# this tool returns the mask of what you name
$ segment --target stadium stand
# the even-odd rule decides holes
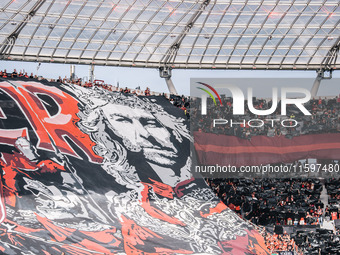
[[[337,254],[339,243],[339,232],[325,231],[317,227],[324,221],[336,221],[339,217],[339,179],[328,179],[325,184],[329,198],[329,205],[325,206],[320,200],[320,194],[323,186],[319,180],[305,178],[303,179],[207,179],[206,181],[220,200],[249,224],[258,229],[264,239],[266,248],[273,254],[290,251],[300,254]],[[118,93],[127,97],[139,95],[153,98],[152,94],[159,95],[158,99],[165,98],[175,107],[183,110],[182,117],[190,118],[190,104],[195,104],[195,100],[188,97],[160,94],[148,91],[118,88],[108,84],[101,80],[96,80],[92,83],[85,83],[80,80],[72,80],[60,77],[56,80],[49,80],[32,74],[29,76],[15,70],[10,74],[5,70],[0,72],[0,76],[5,80],[19,82],[25,81],[42,83],[48,86],[55,86],[61,89],[65,87],[64,83],[68,83],[71,87],[75,85],[88,89],[96,91],[103,89],[109,93]],[[327,119],[332,120],[334,116],[338,116],[339,104],[339,98],[313,100],[308,109],[320,117],[314,121],[321,127]],[[8,188],[9,178],[3,175],[3,185],[4,203],[14,207],[16,203],[14,188]],[[337,132],[336,127],[332,121],[325,122],[331,124],[325,131],[321,128],[309,129],[305,128],[305,132],[295,133],[294,137],[311,133],[326,132]],[[276,225],[288,227],[293,226],[302,228],[295,231],[277,233],[273,230],[268,232],[266,229]],[[301,116],[292,109],[295,119],[305,127],[310,127],[310,120],[305,118],[299,119]],[[266,133],[262,133],[258,130],[250,137],[238,136],[242,139],[262,135],[271,136]],[[204,125],[195,127],[198,131],[211,133],[212,129],[205,129]],[[80,252],[77,248],[73,250],[74,243],[64,251]],[[38,245],[33,236],[33,240],[28,240],[29,245]],[[14,212],[8,209],[10,217],[16,218]],[[303,228],[315,225],[316,229]],[[263,231],[256,226],[266,226]],[[257,104],[262,104],[263,100],[258,100]],[[274,132],[276,137],[282,135]],[[226,105],[232,106],[232,102]],[[15,146],[19,150],[20,145]],[[286,135],[286,138],[293,138]],[[54,165],[54,169],[59,168]]]
[[[327,255],[340,254],[340,186],[335,165],[339,166],[340,144],[340,97],[316,97],[321,81],[332,79],[333,72],[340,69],[339,1],[330,0],[316,1],[209,1],[156,1],[103,0],[99,1],[0,0],[0,60],[37,62],[39,70],[41,63],[71,64],[71,78],[48,79],[16,69],[0,71],[0,254],[21,255],[86,255],[97,254],[170,255],[175,254],[222,255]],[[273,123],[246,110],[245,120],[232,115],[233,103],[232,98],[222,97],[224,108],[218,107],[208,100],[209,115],[202,117],[199,112],[200,99],[179,96],[171,79],[173,69],[240,70],[284,70],[317,71],[311,93],[315,97],[304,106],[314,115],[305,117],[295,108],[289,105],[287,117],[277,111],[272,115]],[[139,88],[113,86],[95,78],[94,66],[121,66],[159,69],[159,77],[164,78],[171,95]],[[205,165],[261,166],[270,164],[276,167],[296,167],[301,170],[298,178],[253,178],[193,179],[189,168],[196,160]],[[327,179],[316,179],[305,173],[309,158],[332,172]],[[78,63],[89,67],[88,83],[76,78],[75,67]],[[271,108],[271,99],[253,98],[255,109]],[[239,124],[211,126],[212,119],[232,119]],[[257,118],[252,123],[266,123],[260,127],[251,127],[248,121]],[[281,121],[288,123],[297,126],[286,128]],[[193,139],[195,151],[188,151]],[[198,119],[190,126],[188,119]]]
[[[264,237],[268,250],[273,254],[285,254],[284,252],[291,251],[295,254],[320,254],[325,255],[336,254],[340,254],[340,237],[339,208],[338,187],[339,179],[333,179],[325,180],[325,186],[329,195],[329,205],[324,205],[320,199],[320,194],[323,186],[319,179],[268,179],[264,180],[256,179],[216,179],[206,180],[207,182],[226,205],[237,213],[241,217],[252,222],[255,226],[266,226],[262,228],[258,227],[260,232]],[[319,228],[328,222],[336,227],[332,229]],[[273,228],[273,226],[282,226],[282,228]]]
[[[211,100],[208,100],[209,115],[201,116],[199,110],[200,98],[194,98],[192,101],[192,108],[196,110],[191,113],[193,118],[202,121],[195,121],[195,126],[193,127],[195,131],[201,130],[203,132],[228,135],[250,140],[255,136],[260,136],[277,137],[284,136],[291,139],[296,136],[309,134],[330,133],[335,133],[340,131],[339,117],[340,109],[340,101],[337,96],[332,98],[323,98],[313,99],[305,104],[306,109],[313,114],[310,116],[305,116],[297,109],[295,105],[288,105],[287,116],[297,122],[296,127],[285,127],[281,125],[279,121],[275,122],[271,122],[265,121],[266,116],[256,116],[250,113],[247,107],[247,102],[245,102],[246,110],[245,118],[232,115],[233,104],[232,99],[224,97],[222,100],[224,106],[215,106]],[[211,124],[213,119],[234,119],[234,122],[242,123],[244,118],[246,121],[245,125],[241,124],[232,126],[228,125],[217,125],[214,128]],[[256,98],[253,102],[255,109],[270,109],[272,101],[270,100]],[[253,119],[261,120],[266,123],[261,127],[257,128],[252,128],[246,123]],[[279,112],[281,107],[277,107],[277,109],[271,117],[271,119],[283,119]],[[260,126],[260,123],[252,123],[253,125]]]
[[[319,207],[323,210],[324,206],[320,199],[320,194],[322,190],[322,186],[319,180],[311,179],[213,179],[207,181],[216,193],[228,207],[232,209],[241,216],[257,225],[262,225],[262,226],[279,224],[280,225],[312,225],[320,223],[320,216],[323,215],[323,211],[318,211]]]

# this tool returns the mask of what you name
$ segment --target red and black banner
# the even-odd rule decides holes
[[[231,254],[268,254],[262,236],[220,201],[202,179],[194,179],[191,174],[190,137],[183,111],[175,107],[163,97],[138,97],[122,93],[117,93],[95,87],[91,88],[30,80],[7,79],[0,82],[0,254],[64,254],[80,255],[103,254]]]
[[[255,136],[250,140],[242,139],[235,136],[220,135],[200,132],[194,132],[195,147],[198,157],[200,163],[204,165],[231,165],[236,167],[278,163],[290,163],[298,160],[310,158],[315,159],[327,159],[340,160],[340,133],[318,134],[305,135],[294,137],[291,140],[283,136],[277,137]]]

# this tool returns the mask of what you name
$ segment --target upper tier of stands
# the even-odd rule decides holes
[[[327,133],[340,132],[340,98],[336,96],[332,98],[321,98],[313,99],[304,105],[312,115],[308,116],[303,115],[299,109],[294,105],[287,105],[287,116],[280,116],[280,106],[270,117],[270,119],[276,119],[281,120],[289,118],[295,120],[298,124],[294,127],[284,127],[279,121],[273,122],[264,120],[269,116],[258,116],[251,113],[247,107],[247,101],[245,105],[246,112],[244,116],[236,115],[232,114],[233,103],[231,98],[222,98],[223,106],[215,106],[212,100],[208,100],[208,110],[209,114],[202,116],[200,112],[200,99],[196,98],[191,101],[191,118],[195,118],[193,125],[193,130],[209,133],[222,134],[234,136],[249,140],[254,136],[262,135],[270,137],[279,136],[284,136],[288,138],[301,135],[310,134]],[[270,109],[272,101],[270,100],[256,98],[253,102],[255,109]],[[245,125],[241,124],[237,125],[217,125],[213,127],[212,123],[214,119],[231,119],[235,122],[241,123],[245,120]],[[263,120],[265,124],[261,127],[250,127],[247,122],[253,119]],[[259,125],[259,123],[254,123],[251,125]]]

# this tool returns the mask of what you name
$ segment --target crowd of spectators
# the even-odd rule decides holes
[[[115,91],[127,94],[131,94],[139,96],[149,96],[154,95],[163,96],[167,98],[170,102],[170,103],[179,108],[183,110],[189,120],[190,102],[190,97],[174,95],[170,95],[163,93],[156,93],[151,91],[147,86],[145,90],[141,90],[138,86],[135,90],[127,87],[123,88],[120,88],[119,85],[115,86],[106,83],[102,80],[95,80],[92,82],[86,82],[79,78],[73,79],[66,77],[66,75],[63,79],[60,75],[57,79],[49,79],[48,81],[52,82],[63,83],[68,83],[77,85],[88,88],[95,87],[100,87],[109,91]],[[12,73],[8,73],[6,69],[4,71],[0,70],[0,78],[26,78],[38,80],[45,79],[43,77],[31,74],[29,75],[25,72],[20,71],[19,73],[14,69]]]
[[[340,219],[340,179],[338,178],[331,178],[325,180],[325,185],[327,192],[328,198],[328,202],[329,206],[326,207],[325,217],[326,217],[332,220],[336,220]]]
[[[335,220],[340,218],[340,179],[328,179],[325,184],[329,198],[329,205],[325,206],[320,199],[322,188],[321,180],[304,178],[296,179],[233,179],[206,179],[208,184],[226,205],[242,217],[256,225],[269,226],[277,225],[290,226],[322,225],[324,220]],[[293,128],[285,128],[277,124],[272,127],[266,123],[263,128],[251,128],[246,125],[236,125],[232,127],[225,125],[214,128],[211,124],[213,119],[233,119],[237,122],[241,122],[232,113],[232,98],[222,97],[223,107],[216,106],[208,100],[209,115],[200,116],[200,99],[174,95],[168,96],[164,94],[159,94],[168,98],[171,104],[183,110],[188,119],[190,115],[200,120],[192,123],[195,130],[220,134],[233,135],[250,140],[254,135],[279,136],[284,135],[289,138],[297,135],[324,132],[340,132],[339,118],[340,101],[338,97],[330,99],[314,99],[304,105],[312,114],[312,116],[305,116],[293,106],[289,106],[287,110],[289,118],[296,120],[299,126]],[[292,234],[269,234],[268,232],[264,235],[267,247],[271,251],[289,251],[295,249],[295,242],[307,254],[340,254],[340,244],[339,233],[321,232],[307,232],[303,231]],[[51,82],[70,83],[85,87],[99,87],[111,91],[117,91],[127,94],[135,94],[139,96],[149,96],[155,94],[147,87],[144,91],[139,89],[121,88],[107,84],[100,79],[93,82],[84,82],[80,79],[59,78],[56,80],[52,79]],[[29,75],[25,72],[18,72],[14,69],[12,73],[5,71],[0,71],[0,77],[8,78],[44,79],[32,73]],[[255,99],[254,106],[258,109],[267,109],[271,107],[271,100]],[[253,116],[245,106],[246,114],[241,117],[247,120],[267,118],[262,116]],[[275,112],[272,118],[281,118],[279,112]]]
[[[183,95],[182,96],[170,95],[170,99],[169,97],[170,103],[179,108],[183,110],[185,115],[186,115],[189,120],[190,116],[189,114],[190,110],[190,98]]]
[[[265,230],[262,231],[262,234],[265,240],[266,245],[271,254],[280,254],[317,255],[340,255],[340,236],[339,229],[331,230],[324,229],[318,228],[313,229],[301,229],[289,234],[285,230],[282,234],[275,233],[271,233]],[[286,253],[291,252],[293,253]]]
[[[79,78],[73,79],[66,77],[66,75],[63,79],[60,75],[57,79],[49,79],[48,81],[52,82],[65,83],[69,83],[77,85],[84,87],[94,87],[94,86],[103,88],[104,89],[111,91],[118,91],[124,93],[141,95],[146,96],[150,96],[151,92],[149,88],[148,87],[143,91],[135,89],[136,90],[132,90],[129,88],[125,87],[125,89],[117,87],[113,86],[114,85],[107,84],[102,80],[95,80],[92,82],[86,82]],[[8,73],[6,69],[4,71],[0,70],[0,77],[5,78],[19,78],[40,79],[38,80],[45,79],[43,77],[35,75],[34,76],[32,72],[29,76],[26,71],[25,73],[21,71],[18,73],[15,68],[12,73]]]
[[[314,255],[340,255],[340,234],[338,228],[334,231],[325,229],[314,229],[308,231],[304,230],[300,230],[295,233],[290,234],[291,238],[294,238],[296,244],[303,253],[303,254]]]
[[[301,254],[310,255],[340,255],[340,236],[339,229],[331,230],[324,229],[318,228],[313,229],[300,229],[293,233],[289,234],[285,231],[279,234],[275,232],[272,234],[265,230],[261,232],[265,240],[266,245],[271,254],[294,254],[303,255]]]
[[[245,100],[245,115],[233,115],[232,111],[233,107],[232,98],[222,97],[222,102],[223,106],[215,105],[210,98],[207,101],[207,115],[201,115],[201,98],[195,98],[191,100],[191,116],[196,119],[192,124],[195,131],[199,130],[203,132],[230,135],[250,140],[252,136],[263,135],[271,137],[278,136],[284,136],[288,138],[305,134],[325,133],[340,132],[340,98],[323,98],[313,99],[304,105],[312,115],[305,115],[294,105],[287,105],[287,116],[280,116],[280,101],[274,113],[270,115],[270,119],[277,119],[281,121],[268,121],[268,116],[259,115],[255,115],[248,110],[247,103]],[[272,101],[264,99],[254,99],[253,104],[255,109],[267,109],[271,108]],[[213,119],[221,119],[228,120],[232,119],[234,123],[241,123],[233,125],[227,124],[213,126]],[[284,127],[280,122],[285,119],[291,119],[295,123],[287,123],[286,125],[295,127]],[[255,122],[251,122],[253,126],[260,126],[262,127],[250,127],[248,121],[255,119],[259,121]],[[264,121],[264,125],[262,126],[260,121]]]
[[[313,254],[321,255],[340,254],[340,236],[339,232],[340,222],[340,178],[325,179],[324,182],[328,196],[328,205],[324,205],[319,198],[323,188],[322,180],[316,179],[303,178],[297,179],[231,179],[206,179],[206,182],[228,207],[245,219],[258,226],[265,226],[269,227],[280,226],[284,228],[291,227],[300,227],[295,231],[288,234],[285,230],[281,233],[264,231],[263,235],[268,249],[273,254],[280,254],[279,251],[295,251],[291,254]],[[325,221],[330,222],[335,225],[335,229],[331,230],[320,228]]]
[[[36,78],[37,79],[38,77],[32,73],[29,76],[27,72],[23,72],[21,71],[18,73],[16,69],[12,70],[14,71],[10,73],[5,69],[2,71],[1,69],[0,73],[0,77],[5,78],[19,78],[17,77],[29,78],[31,79]]]
[[[296,251],[295,247],[296,248],[294,239],[285,231],[283,234],[276,234],[278,233],[270,234],[268,231],[264,236],[265,242],[268,250],[273,254],[276,251]]]
[[[320,196],[322,189],[322,185],[319,180],[313,179],[206,179],[209,185],[227,206],[233,210],[243,218],[250,221],[256,225],[260,225],[264,226],[269,225],[309,225],[322,224],[324,209],[324,205],[320,200]]]
[[[203,132],[221,134],[237,136],[241,138],[250,139],[254,136],[259,135],[265,135],[270,137],[283,135],[289,138],[304,134],[340,132],[340,98],[325,98],[313,99],[304,105],[312,114],[311,116],[304,116],[301,112],[295,105],[287,105],[287,117],[280,116],[280,102],[276,111],[271,115],[271,119],[283,119],[288,117],[295,120],[298,123],[296,127],[285,127],[280,124],[280,121],[274,122],[267,122],[261,127],[250,127],[247,122],[252,119],[266,120],[267,116],[261,116],[252,114],[248,109],[246,100],[245,103],[245,116],[232,115],[233,106],[233,102],[232,98],[221,96],[223,106],[215,105],[212,100],[208,99],[207,105],[209,114],[202,116],[200,113],[200,98],[191,98],[183,96],[169,95],[151,92],[148,86],[144,91],[139,89],[121,88],[108,84],[101,80],[96,80],[93,82],[85,82],[80,79],[71,79],[66,77],[62,78],[60,76],[57,80],[51,79],[52,82],[69,83],[76,84],[85,87],[92,87],[94,86],[101,87],[110,91],[119,91],[123,93],[135,94],[139,96],[148,96],[156,94],[166,96],[172,104],[182,109],[187,117],[190,118],[190,114],[196,120],[191,123],[194,132],[199,130]],[[25,72],[17,72],[15,68],[11,74],[5,70],[0,72],[0,77],[5,78],[13,78],[20,77],[37,79],[40,78],[32,73],[29,75]],[[253,99],[254,108],[259,109],[269,109],[272,103],[271,99]],[[233,119],[234,122],[240,123],[245,119],[245,125],[241,124],[237,125],[219,125],[212,127],[213,119]]]

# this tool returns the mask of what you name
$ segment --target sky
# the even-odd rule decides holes
[[[183,95],[190,95],[190,78],[309,78],[313,79],[317,76],[315,71],[300,71],[294,70],[290,71],[280,70],[276,71],[252,70],[202,70],[180,69],[174,69],[172,72],[172,80],[177,90],[178,94]],[[119,67],[99,66],[95,66],[95,78],[99,80],[103,80],[108,84],[115,85],[119,82],[120,87],[126,87],[134,89],[139,86],[143,90],[148,86],[152,91],[168,93],[168,89],[164,79],[160,78],[158,69],[152,68]],[[38,62],[0,61],[0,70],[7,69],[7,72],[12,72],[15,68],[17,71],[24,70],[29,73],[33,72],[35,74],[40,75],[47,78],[70,77],[70,64],[41,63],[39,70],[38,67]],[[333,95],[339,95],[340,91],[340,86],[339,79],[333,79],[330,81],[322,81],[318,95],[324,96]],[[77,77],[86,79],[89,75],[89,66],[85,65],[75,65],[75,72]],[[262,90],[257,90],[257,93],[261,93],[263,97],[271,95],[271,91],[264,89]],[[340,71],[337,70],[333,72],[333,78],[340,78]],[[313,82],[309,85],[308,84],[303,85],[308,89],[312,88]]]
[[[226,78],[191,78],[191,91],[190,95],[194,97],[200,97],[207,92],[202,92],[201,88],[208,89],[200,83],[204,83],[214,87],[220,95],[224,95],[228,97],[233,96],[230,90],[227,86],[233,86],[241,89],[245,98],[252,97],[263,98],[268,99],[273,97],[274,88],[277,88],[277,95],[280,99],[284,92],[288,98],[293,97],[305,97],[312,87],[315,81],[315,77],[310,78],[292,77],[297,75],[290,74],[290,76],[282,77],[263,77],[247,78],[243,77],[233,78],[230,77]],[[340,92],[340,78],[334,78],[330,79],[325,79],[322,81],[316,98],[327,96],[338,96]],[[286,92],[281,91],[284,88]],[[251,89],[250,93],[247,89]]]

